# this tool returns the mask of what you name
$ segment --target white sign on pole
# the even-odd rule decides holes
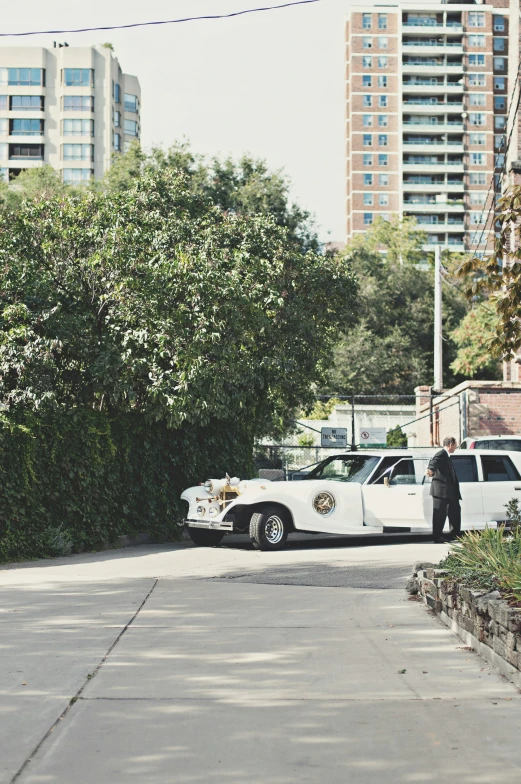
[[[347,448],[347,428],[335,428],[321,427],[321,446],[324,447]]]
[[[385,427],[376,427],[370,428],[361,428],[359,435],[359,442],[361,446],[367,446],[371,447],[378,446],[385,446],[387,434]]]

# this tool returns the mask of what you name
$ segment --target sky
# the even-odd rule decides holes
[[[344,156],[344,23],[350,0],[320,0],[316,3],[231,19],[102,32],[0,39],[0,46],[52,46],[54,39],[81,46],[112,42],[123,71],[139,76],[142,93],[142,143],[145,148],[155,145],[168,146],[177,140],[188,140],[196,153],[239,156],[245,153],[265,159],[271,169],[283,169],[291,183],[291,198],[314,214],[321,240],[343,241],[345,237]],[[2,32],[101,26],[231,12],[257,6],[275,5],[283,0],[149,0],[145,3],[134,0],[93,0],[81,3],[58,0],[27,0],[23,3],[9,3],[9,13],[3,15]]]

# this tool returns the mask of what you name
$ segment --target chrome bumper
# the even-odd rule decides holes
[[[208,530],[217,530],[229,532],[233,532],[233,522],[218,521],[195,519],[186,519],[183,524],[189,527],[200,528]]]

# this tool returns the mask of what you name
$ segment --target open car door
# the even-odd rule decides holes
[[[424,458],[403,457],[397,460],[395,464],[376,477],[373,483],[362,487],[364,514],[364,524],[368,526],[409,531],[427,531],[431,524],[426,518],[424,509],[425,475],[428,460]]]

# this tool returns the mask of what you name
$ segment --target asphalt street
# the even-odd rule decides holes
[[[138,547],[0,568],[0,784],[230,784],[331,784],[394,784],[456,780],[463,784],[518,784],[521,778],[521,697],[515,688],[450,632],[422,604],[408,599],[403,587],[415,560],[438,561],[448,549],[417,538],[340,540],[326,537],[295,538],[281,553],[260,553],[239,537],[225,539],[219,548],[197,548],[188,543]]]

